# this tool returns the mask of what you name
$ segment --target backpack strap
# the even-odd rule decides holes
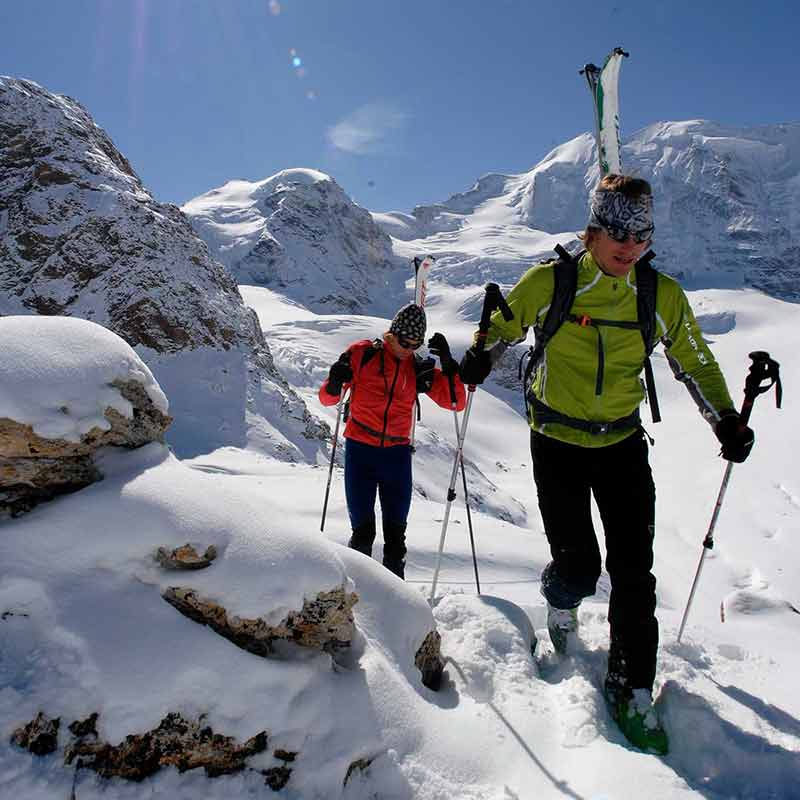
[[[531,359],[535,367],[542,358],[546,346],[561,326],[567,319],[576,296],[577,286],[578,260],[582,254],[575,257],[571,256],[562,245],[556,244],[555,251],[559,257],[553,268],[554,288],[551,302],[542,324],[534,327],[535,343]]]
[[[647,398],[651,408],[651,415],[654,423],[661,421],[660,411],[656,391],[654,375],[650,357],[656,342],[657,323],[656,319],[658,272],[650,263],[655,257],[655,253],[651,249],[636,263],[637,287],[637,312],[644,344],[645,352],[644,368]]]
[[[362,368],[380,351],[382,355],[383,347],[383,343],[381,339],[374,339],[368,347],[364,349],[361,360],[360,365]]]
[[[546,346],[561,326],[567,320],[576,295],[577,285],[578,261],[582,253],[574,257],[561,245],[557,244],[554,249],[559,258],[553,266],[554,287],[550,305],[541,324],[534,326],[534,344],[522,358],[519,365],[519,376],[522,382],[527,411],[529,411],[527,388],[532,374],[543,358]],[[528,363],[522,376],[523,363],[527,357]]]

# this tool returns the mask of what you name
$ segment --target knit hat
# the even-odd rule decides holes
[[[395,315],[390,326],[390,333],[404,338],[422,343],[424,339],[426,328],[426,317],[423,308],[413,303],[403,306]]]

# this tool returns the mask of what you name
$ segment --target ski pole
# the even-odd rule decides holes
[[[342,415],[342,411],[347,401],[344,395],[340,400],[337,407],[337,415],[335,428],[333,438],[332,451],[326,488],[323,507],[320,531],[324,533],[324,528],[331,484],[336,450],[338,441],[338,434]],[[349,397],[349,391],[346,396]]]
[[[477,595],[481,594],[477,561],[473,529],[469,504],[469,498],[463,456],[460,460],[460,464],[469,534],[475,576]],[[448,375],[450,390],[452,408],[453,412],[456,436],[458,439],[459,433],[459,429],[458,414],[456,408],[457,403],[455,389],[454,376]]]
[[[743,404],[740,414],[742,423],[746,425],[749,420],[755,399],[760,394],[767,393],[774,385],[776,392],[776,407],[781,408],[782,390],[779,372],[779,364],[771,358],[767,352],[757,351],[748,354],[752,361],[745,383]],[[706,555],[714,547],[714,532],[734,464],[734,462],[728,461],[707,533],[702,544],[703,548],[677,637],[677,642],[680,643],[697,587]]]
[[[468,387],[468,396],[461,427],[457,435],[457,450],[452,467],[436,563],[429,601],[431,605],[434,599],[441,563],[450,511],[455,494],[454,489],[457,477],[459,464],[463,458],[463,447],[476,386],[471,383]],[[494,283],[488,283],[485,288],[484,302],[476,340],[474,347],[477,353],[484,350],[492,313],[499,308],[504,318],[508,321],[513,319],[513,314],[502,295],[498,285]]]

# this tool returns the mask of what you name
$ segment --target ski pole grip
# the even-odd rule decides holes
[[[455,380],[454,376],[451,372],[447,377],[448,378],[449,388],[450,393],[451,405],[455,408],[457,404],[457,397],[455,387]]]
[[[774,385],[776,390],[776,406],[780,409],[782,398],[782,388],[780,378],[779,363],[770,357],[769,353],[765,351],[753,351],[749,355],[752,361],[745,383],[744,393],[745,397],[740,415],[743,423],[748,423],[754,402],[758,395],[768,392]]]
[[[509,321],[513,319],[513,313],[503,297],[498,284],[494,283],[488,283],[485,288],[485,294],[482,312],[478,330],[478,334],[475,346],[476,351],[482,351],[485,346],[485,340],[489,329],[491,316],[495,310],[499,308],[505,320]]]

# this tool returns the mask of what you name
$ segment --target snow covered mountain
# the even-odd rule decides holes
[[[259,182],[232,181],[186,203],[182,209],[215,256],[225,264],[239,284],[251,284],[272,289],[320,313],[393,312],[398,285],[391,283],[395,263],[390,239],[375,223],[368,212],[354,203],[331,177],[311,169],[288,169]]]
[[[33,82],[1,77],[0,90],[0,314],[55,314],[82,317],[112,329],[136,349],[170,396],[175,421],[168,438],[181,454],[205,452],[221,445],[252,445],[287,459],[314,459],[326,431],[277,371],[254,313],[244,305],[233,278],[209,254],[177,206],[155,202],[128,162],[80,104],[70,98],[53,94]]]
[[[653,245],[660,269],[681,279],[688,288],[732,288],[751,286],[783,299],[800,300],[800,123],[738,129],[700,120],[656,123],[636,133],[623,145],[622,156],[626,171],[649,180],[654,188],[656,231]],[[567,242],[586,225],[588,193],[598,178],[593,136],[585,134],[554,149],[529,172],[518,175],[489,174],[481,178],[469,191],[455,195],[441,204],[417,207],[411,214],[374,214],[375,219],[395,240],[397,253],[431,252],[439,257],[437,274],[460,286],[492,279],[512,284],[534,260],[549,256],[556,241]]]

